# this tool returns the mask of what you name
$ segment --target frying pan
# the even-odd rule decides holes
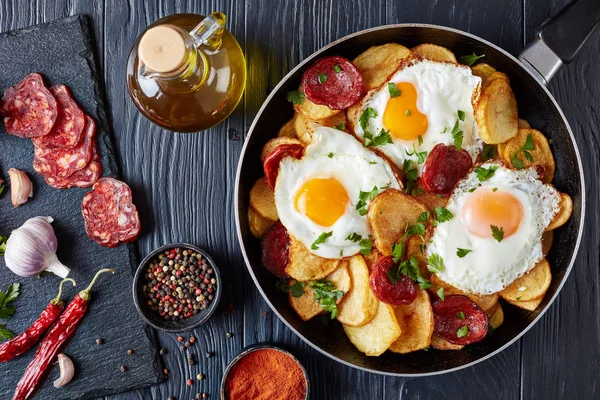
[[[521,54],[518,59],[495,45],[469,33],[440,26],[420,24],[400,24],[383,26],[362,31],[340,39],[314,53],[286,75],[265,101],[249,130],[237,170],[235,201],[237,231],[246,264],[257,287],[268,304],[290,329],[315,349],[341,363],[366,371],[396,376],[423,376],[448,372],[474,365],[500,352],[513,343],[536,323],[558,295],[572,268],[579,245],[583,228],[585,205],[584,177],[580,158],[572,131],[559,106],[545,86],[563,62],[569,63],[600,21],[600,5],[598,0],[580,0],[570,4],[557,15],[542,25],[536,38]],[[358,351],[347,338],[340,324],[336,322],[325,326],[317,318],[304,323],[287,303],[287,296],[276,289],[276,280],[261,264],[260,241],[254,238],[249,231],[247,212],[249,192],[253,184],[263,173],[259,155],[264,144],[276,135],[280,127],[292,117],[294,111],[286,99],[287,92],[298,88],[303,73],[316,59],[326,56],[339,55],[352,59],[369,47],[394,41],[410,48],[421,43],[434,43],[448,48],[458,55],[485,53],[485,62],[508,75],[518,102],[519,115],[551,139],[556,165],[554,183],[559,190],[570,194],[574,203],[573,213],[568,223],[555,231],[553,247],[547,257],[552,267],[552,283],[543,301],[535,311],[531,312],[505,305],[505,323],[481,342],[467,346],[459,351],[420,351],[404,355],[387,352],[378,357],[369,357]]]

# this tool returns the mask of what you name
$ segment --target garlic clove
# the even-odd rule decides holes
[[[10,178],[11,194],[11,199],[12,203],[15,208],[27,202],[29,198],[33,196],[33,186],[30,179],[24,171],[19,170],[15,168],[10,168],[8,172]]]
[[[69,383],[72,379],[74,375],[74,365],[71,359],[63,353],[57,355],[59,367],[59,377],[53,383],[54,387],[57,388],[61,387]]]

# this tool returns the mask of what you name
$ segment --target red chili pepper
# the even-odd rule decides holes
[[[29,398],[36,388],[40,385],[42,377],[51,363],[58,353],[61,347],[76,330],[79,323],[85,314],[91,297],[91,290],[100,275],[105,272],[116,272],[112,269],[100,269],[96,274],[87,288],[79,293],[69,304],[58,320],[51,327],[42,340],[34,357],[28,366],[23,376],[17,385],[16,390],[13,396],[12,400],[25,400]]]
[[[46,308],[41,314],[39,318],[25,331],[11,340],[0,344],[0,362],[6,362],[20,355],[30,349],[40,339],[42,335],[58,317],[64,308],[64,303],[62,299],[63,284],[67,281],[71,281],[75,287],[75,281],[68,277],[60,282],[58,295],[52,299]]]

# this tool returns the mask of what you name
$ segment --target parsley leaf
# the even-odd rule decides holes
[[[465,112],[461,110],[458,110],[457,113],[458,118],[460,121],[464,121],[465,117]]]
[[[416,223],[416,224],[409,227],[408,224],[405,228],[405,232],[404,237],[416,236],[417,235],[422,236],[425,232],[425,225],[422,223]]]
[[[410,110],[408,108],[405,112],[406,117],[407,116],[411,116],[412,114]]]
[[[465,316],[464,311],[463,313],[462,311],[458,313],[457,316],[459,319],[464,320],[465,320],[466,317]]]
[[[327,81],[327,77],[326,74],[322,73],[318,74],[318,80],[320,84],[322,84],[326,82]]]
[[[372,147],[381,146],[393,142],[390,133],[389,135],[389,131],[382,128],[379,133],[374,137],[370,132],[365,130],[363,135],[364,141],[364,147]]]
[[[285,293],[288,293],[289,291],[289,285],[287,281],[285,280],[280,280],[276,282],[276,288],[281,291]]]
[[[2,183],[1,183],[0,184],[0,195],[2,195],[2,194],[6,188],[6,185]],[[0,181],[1,182],[1,180]]]
[[[304,290],[305,284],[306,283],[297,281],[295,283],[289,286],[289,292],[292,296],[296,298],[300,297],[304,294]]]
[[[301,92],[296,90],[297,91],[291,91],[287,93],[286,98],[288,102],[299,105],[303,104],[305,97],[304,93]]]
[[[362,113],[360,117],[359,118],[359,123],[362,129],[366,130],[368,126],[369,119],[377,117],[377,113],[370,107],[367,107]]]
[[[451,133],[454,140],[454,144],[457,149],[462,150],[462,145],[464,134],[464,132],[460,129],[459,124],[459,119],[457,119]]]
[[[392,251],[393,261],[394,263],[398,263],[403,256],[404,253],[404,249],[401,243],[394,243],[392,247]]]
[[[469,332],[469,328],[466,325],[459,328],[456,333],[457,338],[461,338],[467,336]]]
[[[490,225],[492,232],[492,236],[499,242],[501,242],[503,239],[504,235],[504,231],[502,227],[499,228],[499,227],[492,225]]]
[[[414,196],[413,191],[415,190],[416,182],[418,175],[418,171],[416,167],[414,167],[414,163],[411,159],[406,159],[403,163],[402,171],[406,179],[406,189],[405,187],[406,192]]]
[[[435,254],[431,254],[428,258],[428,270],[433,273],[437,273],[443,271],[445,268],[443,260],[443,258],[437,254],[433,253]]]
[[[442,223],[451,220],[454,216],[451,211],[447,210],[447,209],[442,207],[436,206],[434,209],[435,218],[438,223]]]
[[[444,289],[445,288],[441,287],[436,291],[436,293],[441,300],[443,301],[445,300],[445,296]]]
[[[367,214],[367,201],[369,201],[373,199],[379,192],[377,186],[373,186],[375,187],[369,192],[360,191],[359,194],[359,199],[356,205],[356,208],[361,216],[363,216]]]
[[[420,289],[426,289],[432,286],[432,283],[428,279],[423,276],[419,267],[418,260],[414,256],[410,256],[408,260],[403,261],[400,265],[398,271],[404,275],[405,275],[418,284]]]
[[[332,158],[334,154],[331,152],[328,154],[328,158]]]
[[[417,222],[422,223],[424,223],[428,221],[430,217],[430,213],[429,211],[425,211],[420,214],[417,220]]]
[[[6,249],[6,245],[8,238],[8,236],[0,236],[0,256],[3,255],[4,255]]]
[[[363,237],[355,232],[350,234],[345,238],[345,240],[349,240],[353,242],[356,242],[361,240],[362,238]]]
[[[0,341],[9,340],[13,338],[14,336],[14,334],[11,330],[7,329],[4,325],[0,324]]]
[[[498,167],[497,165],[492,165],[488,168],[478,167],[474,170],[479,181],[486,181],[492,177],[493,177]]]
[[[418,144],[420,147],[423,143],[423,140],[422,135],[419,135],[418,138]]]
[[[321,233],[317,239],[311,244],[311,249],[314,250],[318,250],[318,245],[323,243],[325,242],[327,238],[331,237],[333,233],[333,231],[329,231],[331,232],[325,232]]]
[[[494,146],[492,145],[486,144],[481,154],[482,160],[484,162],[497,157],[497,152]]]
[[[530,152],[531,151],[535,150],[535,146],[533,140],[532,135],[528,134],[526,138],[525,144],[516,151],[511,155],[511,161],[514,167],[518,169],[524,168],[524,164],[522,160],[518,158],[519,154],[522,153],[526,160],[533,163],[533,157]]]
[[[20,292],[20,283],[13,283],[15,284],[10,284],[5,292],[0,291],[0,319],[6,319],[12,316],[16,309],[12,306],[8,305],[13,301],[19,296]]]
[[[473,251],[473,250],[461,248],[457,248],[457,252],[456,253],[459,258],[463,258],[464,257],[469,253]]]
[[[476,55],[475,51],[471,55],[467,55],[459,57],[459,62],[466,65],[471,66],[478,60],[486,56],[485,55],[485,54],[480,55]]]
[[[388,86],[388,90],[391,98],[397,97],[402,95],[402,91],[398,89],[395,83],[390,82],[387,86]]]
[[[343,120],[339,120],[341,121],[336,125],[334,127],[335,129],[343,131],[345,128],[345,124]]]
[[[371,253],[372,245],[372,239],[370,235],[368,238],[364,238],[359,241],[359,244],[361,248],[360,252],[361,254],[366,256],[370,254]]]
[[[416,155],[418,159],[418,164],[423,164],[428,154],[428,152],[426,151],[421,152],[417,152],[416,147],[413,143],[413,148],[412,152],[410,152],[406,149],[405,148],[405,153],[407,156],[411,156]],[[421,137],[420,135],[419,138]]]
[[[315,295],[315,299],[320,305],[323,310],[331,313],[331,319],[335,319],[339,313],[336,303],[336,301],[340,299],[344,296],[344,292],[336,289],[332,282],[328,280],[323,279],[318,281],[313,281],[309,283],[310,286],[313,290]]]
[[[338,73],[342,71],[341,67],[340,66],[336,64],[333,68],[336,73]]]
[[[477,188],[478,187],[474,187],[468,190],[469,194],[470,193],[474,192]]]

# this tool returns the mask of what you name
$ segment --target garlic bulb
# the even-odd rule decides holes
[[[15,208],[27,202],[29,197],[30,199],[33,195],[33,187],[31,182],[29,178],[25,172],[14,168],[10,168],[8,172],[10,179],[11,195],[11,199],[12,203]]]
[[[50,223],[54,220],[49,216],[47,217],[35,217],[28,220],[19,228],[12,232],[6,244],[5,259],[6,266],[14,273],[20,276],[27,277],[35,276],[45,270],[64,278],[69,274],[70,269],[61,263],[55,255],[58,243],[53,229]]]
[[[71,359],[63,353],[57,355],[59,367],[59,377],[53,383],[54,387],[57,388],[61,387],[69,383],[72,379],[74,375],[74,365]]]

